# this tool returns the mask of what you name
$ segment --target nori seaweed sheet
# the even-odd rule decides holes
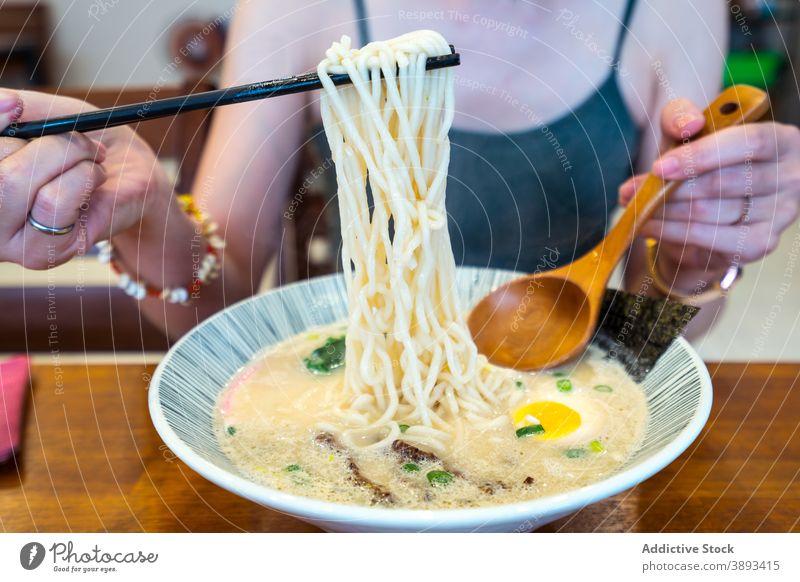
[[[636,381],[642,381],[658,360],[666,351],[674,339],[682,333],[686,326],[697,313],[700,308],[665,299],[658,299],[641,295],[637,295],[614,289],[607,289],[602,304],[598,328],[592,343],[607,353],[608,358],[619,361]]]

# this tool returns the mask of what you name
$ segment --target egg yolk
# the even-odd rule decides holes
[[[552,440],[561,438],[570,434],[577,430],[581,424],[581,418],[578,412],[563,404],[552,401],[542,401],[528,404],[513,412],[513,423],[518,427],[531,424],[528,416],[535,418],[541,424],[545,432],[537,438],[545,440]]]

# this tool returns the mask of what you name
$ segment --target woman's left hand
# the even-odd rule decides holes
[[[686,180],[666,202],[663,208],[643,227],[642,236],[659,240],[659,264],[665,258],[676,271],[711,272],[723,271],[732,264],[741,264],[759,260],[775,249],[781,233],[795,221],[800,213],[800,129],[794,126],[772,122],[753,123],[726,129],[690,142],[686,139],[696,135],[704,126],[704,118],[700,109],[686,99],[676,99],[669,102],[662,112],[661,125],[665,137],[684,143],[662,155],[652,166],[652,173],[665,179]],[[623,183],[619,190],[620,203],[626,206],[645,177],[642,173]]]

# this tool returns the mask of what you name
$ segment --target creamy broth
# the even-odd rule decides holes
[[[341,337],[347,326],[342,323],[313,330],[288,339],[257,356],[233,378],[219,397],[215,427],[222,449],[245,476],[257,482],[289,493],[341,503],[409,508],[461,508],[514,502],[577,488],[600,480],[619,469],[638,446],[645,430],[647,407],[644,393],[619,364],[604,359],[598,351],[590,350],[578,365],[558,371],[529,374],[497,369],[506,377],[494,408],[495,419],[490,426],[478,427],[462,417],[448,419],[453,429],[447,450],[436,455],[403,445],[379,448],[344,447],[338,439],[337,410],[353,398],[344,385],[343,367],[323,376],[309,371],[303,360],[330,337]],[[376,438],[367,431],[364,436],[365,444]]]

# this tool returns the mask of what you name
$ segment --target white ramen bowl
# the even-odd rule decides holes
[[[263,348],[314,327],[347,318],[345,287],[341,276],[333,275],[289,285],[237,303],[200,324],[174,345],[157,368],[150,386],[149,405],[154,426],[168,447],[191,468],[218,486],[262,505],[296,517],[330,531],[364,532],[405,531],[480,531],[507,532],[531,530],[633,486],[655,474],[679,456],[697,436],[708,418],[712,399],[711,380],[701,359],[684,339],[676,339],[642,383],[648,402],[648,424],[643,442],[623,468],[599,482],[567,492],[510,504],[457,510],[418,510],[379,508],[340,504],[288,494],[248,480],[221,451],[212,429],[213,409],[218,395],[233,374]],[[470,306],[495,287],[517,275],[508,271],[459,268],[457,279],[464,306]]]

